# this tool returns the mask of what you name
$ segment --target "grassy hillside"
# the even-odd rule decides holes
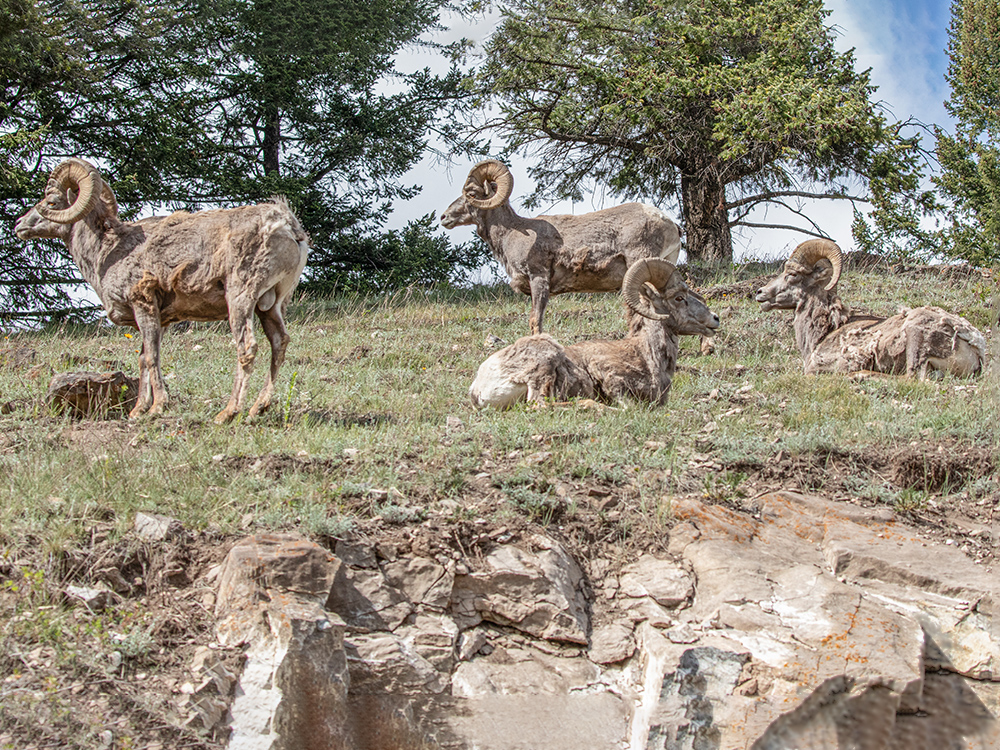
[[[988,449],[996,444],[997,412],[982,383],[945,380],[921,383],[901,378],[856,382],[843,377],[804,377],[793,341],[789,313],[761,313],[748,294],[754,282],[708,287],[711,305],[724,319],[714,356],[700,357],[696,338],[683,338],[681,367],[667,407],[521,408],[505,413],[472,411],[466,392],[491,336],[510,342],[526,332],[526,299],[500,290],[444,297],[408,291],[385,299],[298,302],[290,315],[292,340],[273,411],[255,422],[216,427],[210,420],[227,399],[236,362],[227,326],[200,324],[165,337],[163,362],[172,400],[166,417],[128,422],[118,418],[83,422],[50,414],[43,397],[52,371],[119,368],[135,375],[138,344],[127,329],[104,325],[5,335],[0,356],[0,456],[0,525],[5,535],[42,534],[54,545],[83,531],[90,520],[114,518],[124,530],[136,510],[158,509],[198,529],[211,524],[227,532],[251,526],[298,526],[314,534],[346,530],[360,518],[458,501],[477,495],[483,474],[543,504],[557,482],[585,479],[612,487],[630,487],[651,512],[666,513],[661,497],[691,489],[686,478],[695,463],[720,465],[705,481],[737,485],[755,464],[786,456],[884,453],[908,447],[960,444]],[[963,314],[979,327],[988,328],[990,283],[980,277],[943,278],[936,274],[898,276],[853,272],[842,282],[842,296],[857,308],[889,315],[901,304],[935,303]],[[614,295],[557,297],[550,308],[549,331],[566,343],[589,337],[616,337],[623,333],[622,305]],[[864,472],[846,489],[852,496],[893,504],[934,500]],[[958,477],[932,490],[967,489]],[[251,392],[260,387],[264,368],[259,360]],[[357,499],[376,497],[366,508]]]
[[[165,564],[127,534],[138,510],[176,516],[200,543],[174,565],[194,568],[218,558],[235,536],[265,530],[296,530],[331,546],[339,539],[415,538],[422,532],[464,553],[489,540],[516,537],[521,530],[543,526],[585,556],[598,548],[611,559],[665,549],[674,497],[690,495],[753,513],[755,496],[774,488],[796,488],[847,501],[885,505],[991,564],[998,547],[988,531],[1000,503],[997,474],[1000,401],[994,380],[805,377],[794,345],[789,312],[761,313],[751,296],[767,269],[745,269],[699,284],[724,322],[712,356],[699,356],[697,339],[684,339],[679,372],[666,408],[569,403],[497,413],[473,411],[466,390],[496,337],[508,343],[527,332],[528,302],[503,289],[444,295],[409,291],[386,299],[298,300],[290,314],[291,344],[272,411],[254,422],[211,423],[230,392],[236,354],[225,324],[202,324],[170,331],[163,342],[163,363],[172,399],[166,416],[128,421],[119,416],[82,421],[51,413],[43,398],[53,371],[121,369],[136,375],[138,342],[126,329],[105,325],[5,334],[0,342],[0,680],[42,668],[27,658],[39,648],[52,650],[58,684],[110,670],[98,657],[82,657],[82,643],[109,650],[129,638],[149,670],[169,663],[177,644],[192,643],[191,629],[207,628],[207,607],[181,607],[174,591],[166,604]],[[839,287],[855,309],[891,315],[899,305],[936,304],[964,315],[984,331],[990,326],[993,281],[965,273],[849,271]],[[623,313],[616,295],[556,297],[549,305],[547,330],[564,342],[623,334]],[[109,582],[111,568],[126,572],[119,605],[99,624],[69,608],[60,593],[67,583]],[[43,687],[0,710],[0,747],[24,729],[40,705],[63,705],[59,686],[49,699]],[[98,742],[71,702],[32,742]],[[142,691],[121,689],[122,712],[141,724]],[[268,357],[265,346],[250,391],[259,389]],[[109,646],[107,631],[122,636]]]

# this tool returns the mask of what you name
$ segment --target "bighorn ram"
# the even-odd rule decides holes
[[[472,167],[459,198],[442,213],[441,221],[446,229],[472,224],[507,271],[512,289],[532,297],[530,328],[532,334],[542,333],[544,314],[550,295],[572,292],[602,292],[619,290],[627,269],[642,258],[659,257],[676,264],[681,245],[679,227],[658,208],[636,202],[585,214],[522,217],[515,213],[509,202],[513,187],[513,176],[505,165],[495,160],[485,160]]]
[[[893,317],[852,316],[835,291],[843,266],[842,251],[833,241],[819,239],[806,241],[796,248],[786,263],[782,274],[757,291],[756,299],[765,309],[793,309],[796,342],[802,356],[806,373],[873,371],[882,373],[914,375],[924,380],[929,369],[946,371],[958,376],[970,376],[983,370],[986,347],[984,336],[965,319],[936,307],[905,309]]]
[[[709,310],[701,297],[689,289],[671,264],[661,259],[642,259],[631,266],[624,279],[622,288],[629,333],[624,339],[612,341],[596,340],[563,346],[548,334],[536,334],[518,339],[515,343],[496,352],[482,363],[470,388],[473,405],[506,408],[520,401],[540,401],[546,398],[590,397],[610,402],[623,401],[626,397],[658,404],[666,403],[676,365],[679,335],[710,335],[719,325],[719,317]]]
[[[257,349],[253,331],[253,316],[255,312],[271,345],[271,364],[266,383],[249,412],[251,417],[270,406],[275,382],[289,339],[282,315],[307,259],[308,237],[283,198],[265,204],[191,213],[183,212],[126,223],[119,219],[115,196],[94,166],[80,159],[68,159],[57,166],[49,178],[43,199],[18,220],[15,230],[20,239],[62,238],[85,280],[96,290],[112,323],[138,328],[143,339],[139,364],[139,398],[129,417],[164,411],[168,396],[160,366],[160,342],[165,325],[181,320],[208,321],[228,319],[237,346],[238,364],[232,394],[227,406],[214,418],[220,424],[242,410]]]

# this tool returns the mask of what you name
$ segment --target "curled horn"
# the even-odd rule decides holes
[[[625,274],[622,285],[622,295],[627,305],[633,310],[644,317],[655,320],[669,319],[669,315],[655,312],[648,300],[639,292],[644,284],[649,283],[659,290],[663,289],[670,280],[675,270],[675,266],[667,261],[660,258],[645,258],[634,263]]]
[[[509,199],[513,189],[513,177],[507,166],[496,160],[484,160],[475,165],[470,172],[463,189],[463,194],[467,202],[472,206],[479,209],[491,209],[499,206]],[[478,186],[484,187],[486,194],[485,198],[475,198],[474,188]],[[490,182],[496,182],[496,193],[490,195]]]
[[[824,239],[806,240],[795,248],[789,259],[811,268],[819,260],[824,258],[830,261],[833,267],[833,275],[831,280],[824,289],[829,290],[836,285],[841,275],[843,263],[842,251],[837,244],[830,240]]]
[[[116,224],[120,222],[118,215],[118,206],[116,198],[110,187],[105,183],[103,183],[101,195],[101,198],[112,213],[114,218],[112,223]]]
[[[46,219],[55,223],[68,224],[78,221],[95,207],[100,197],[103,182],[93,166],[80,159],[68,159],[59,164],[53,171],[49,179],[49,188],[54,187],[61,191],[74,190],[77,194],[77,198],[69,207],[59,210],[50,209],[42,204],[36,206],[37,212]]]

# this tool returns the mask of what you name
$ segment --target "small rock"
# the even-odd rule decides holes
[[[665,631],[665,634],[670,641],[677,644],[688,644],[697,642],[699,638],[698,634],[687,624],[683,624]]]
[[[631,657],[636,647],[632,633],[632,629],[620,623],[614,623],[609,625],[595,628],[592,635],[589,656],[590,660],[598,664],[611,664],[621,662]]]
[[[52,378],[45,400],[57,411],[70,411],[73,415],[81,417],[91,417],[105,415],[111,410],[122,411],[127,410],[135,403],[138,393],[138,379],[127,376],[121,371],[106,373],[84,372],[67,372],[61,373]]]
[[[71,585],[66,588],[66,593],[71,599],[79,601],[84,604],[87,608],[93,612],[99,612],[106,608],[112,601],[113,593],[107,589],[98,589]]]
[[[150,542],[163,541],[183,535],[184,529],[180,521],[172,517],[151,513],[137,512],[134,523],[134,531],[140,539]]]
[[[376,569],[378,566],[375,550],[370,546],[339,540],[335,544],[335,554],[341,561],[353,567],[371,569]]]
[[[458,650],[458,659],[461,661],[468,661],[480,651],[488,642],[487,636],[483,629],[478,628],[463,632],[459,639]]]
[[[484,342],[484,347],[487,349],[495,349],[506,345],[506,341],[499,337],[491,333],[486,335]]]

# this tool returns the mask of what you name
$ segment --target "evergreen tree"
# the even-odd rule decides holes
[[[412,197],[420,187],[400,184],[401,177],[425,154],[431,128],[448,129],[448,121],[439,119],[440,111],[457,98],[458,69],[440,78],[425,70],[407,74],[397,72],[394,59],[400,48],[419,43],[422,33],[437,26],[443,0],[227,0],[201,3],[199,24],[207,73],[196,80],[196,96],[207,105],[204,114],[207,138],[196,173],[185,176],[194,187],[191,198],[199,202],[254,202],[278,193],[287,196],[314,241],[307,276],[321,286],[344,286],[339,276],[368,268],[371,247],[380,243],[384,222],[393,201]]]
[[[125,219],[140,211],[237,205],[285,194],[311,235],[314,246],[307,275],[325,285],[368,265],[371,247],[379,245],[391,201],[413,195],[420,188],[400,184],[400,178],[426,151],[429,128],[449,126],[435,121],[440,111],[456,97],[457,71],[440,78],[425,70],[403,75],[394,70],[395,53],[435,25],[444,0],[220,0],[168,0],[154,4],[115,0],[1,0],[0,45],[2,96],[0,103],[0,210],[9,225],[40,197],[49,171],[62,157],[77,156],[95,162],[114,189]],[[0,242],[0,313],[10,318],[70,311],[65,289],[78,275],[60,243],[23,243],[9,233]]]
[[[935,180],[949,204],[950,225],[942,232],[947,253],[976,263],[995,263],[1000,261],[1000,7],[995,0],[956,0],[952,5],[948,50],[950,62],[946,77],[953,91],[946,107],[956,121],[955,133],[951,136],[939,127],[937,131],[937,153],[941,168],[940,176]]]
[[[500,113],[482,128],[501,132],[510,151],[537,149],[543,165],[531,171],[545,193],[578,200],[586,187],[599,186],[623,198],[680,203],[687,251],[693,261],[729,263],[732,258],[731,228],[762,226],[746,219],[753,208],[770,204],[795,209],[794,201],[814,197],[860,200],[877,199],[876,187],[890,194],[917,189],[919,174],[911,143],[900,141],[898,124],[889,124],[870,99],[874,91],[867,72],[856,72],[852,53],[838,54],[821,0],[510,0],[502,5],[504,20],[486,46],[486,61],[474,80],[484,99],[495,100]],[[822,235],[822,229],[802,214],[806,234]],[[858,185],[871,189],[851,194]]]
[[[186,36],[181,32],[194,16],[183,3],[159,2],[155,7],[117,0],[88,0],[84,2],[29,2],[25,0],[0,0],[0,219],[9,228],[24,211],[40,199],[50,169],[65,156],[77,156],[96,162],[115,188],[124,216],[134,215],[141,205],[183,200],[175,176],[191,169],[197,153],[180,146],[201,136],[193,101],[183,86],[192,63],[178,42]],[[67,290],[83,284],[62,242],[22,242],[10,231],[0,234],[0,320],[40,320],[93,312],[93,305],[71,305]]]

